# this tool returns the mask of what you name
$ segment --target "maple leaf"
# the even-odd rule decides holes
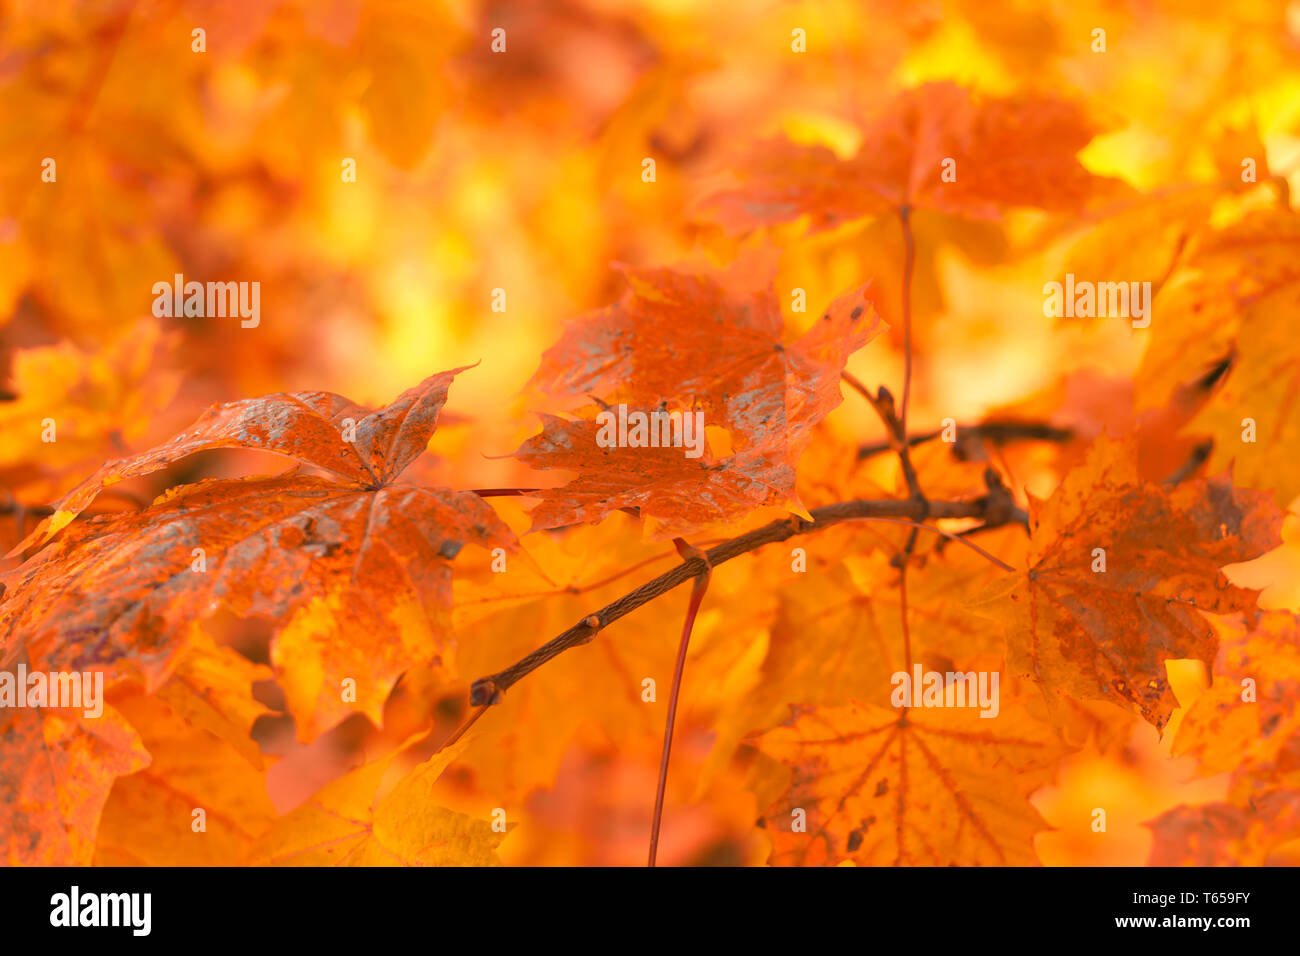
[[[671,269],[642,269],[619,265],[631,288],[621,301],[568,323],[559,342],[545,352],[530,384],[557,397],[593,395],[642,407],[704,410],[706,424],[729,429],[736,449],[777,450],[793,464],[808,437],[808,431],[842,401],[839,377],[848,358],[883,328],[864,285],[839,296],[803,336],[789,345],[783,342],[784,319],[769,277],[770,263],[761,258],[741,260],[718,276],[692,274]]]
[[[689,459],[679,447],[602,447],[596,440],[601,427],[589,420],[572,421],[542,414],[543,432],[525,442],[513,456],[539,469],[567,469],[580,472],[579,477],[561,487],[536,492],[542,503],[531,513],[533,530],[543,530],[582,522],[595,523],[616,510],[634,509],[643,517],[658,522],[657,537],[687,534],[714,523],[734,521],[760,505],[786,503],[794,498],[795,471],[775,451],[751,450],[716,460],[709,455]]]
[[[1195,385],[1180,387],[1165,405],[1136,412],[1134,405],[1134,387],[1131,377],[1105,375],[1090,367],[1066,374],[1041,391],[1009,405],[989,410],[987,418],[998,421],[1043,421],[1056,428],[1060,440],[1052,442],[1056,473],[1063,474],[1082,463],[1096,438],[1104,432],[1124,435],[1136,441],[1139,477],[1161,481],[1180,472],[1197,453],[1198,441],[1179,432],[1205,400],[1204,389]]]
[[[1269,855],[1281,844],[1300,836],[1300,724],[1294,711],[1300,687],[1300,619],[1293,612],[1275,611],[1247,619],[1225,618],[1216,622],[1222,637],[1211,686],[1195,701],[1179,724],[1172,753],[1196,758],[1200,773],[1210,775],[1231,772],[1226,800],[1193,806],[1181,805],[1148,823],[1154,839],[1148,865],[1266,865]]]
[[[1275,784],[1289,782],[1300,784],[1300,719],[1294,704],[1300,693],[1300,621],[1294,613],[1280,611],[1264,614],[1248,626],[1241,622],[1222,621],[1223,634],[1214,668],[1215,682],[1196,700],[1180,723],[1174,740],[1173,753],[1195,757],[1204,774],[1233,773],[1248,774],[1253,781]]]
[[[17,475],[35,459],[42,481],[22,480],[25,495],[54,497],[72,484],[65,476],[73,469],[100,463],[107,455],[122,450],[121,442],[138,438],[150,418],[173,398],[180,376],[159,370],[159,363],[174,351],[176,335],[164,333],[156,319],[142,319],[101,350],[87,351],[69,342],[18,351],[13,360],[12,388],[17,400],[0,404],[0,474]],[[46,434],[51,420],[57,428],[51,441]]]
[[[1064,282],[1065,273],[1072,273],[1081,279],[1098,280],[1104,277],[1122,277],[1131,282],[1150,281],[1157,294],[1188,242],[1209,218],[1221,189],[1209,185],[1176,189],[1167,193],[1145,194],[1105,204],[1081,217],[1082,221],[1052,221],[1044,229],[1050,235],[1058,235],[1063,227],[1070,231],[1058,280]],[[1061,323],[1090,321],[1082,317],[1061,317]],[[1047,236],[1040,236],[1031,245],[1032,249],[1046,244]]]
[[[890,675],[906,667],[895,576],[884,553],[876,552],[866,557],[852,556],[813,575],[799,585],[779,591],[777,615],[769,630],[768,648],[759,683],[746,701],[757,715],[764,710],[778,718],[785,717],[785,704],[836,705],[852,700],[888,707],[891,694]],[[909,573],[910,645],[916,659],[928,669],[963,671],[1000,667],[1004,644],[999,633],[965,611],[964,602],[1002,572],[977,555],[948,553]]]
[[[200,727],[171,707],[165,694],[146,695],[137,687],[114,695],[114,706],[134,727],[151,756],[149,766],[117,779],[102,811],[95,848],[94,865],[159,866],[229,865],[238,864],[260,834],[271,826],[275,818],[262,769],[224,739]],[[196,809],[202,809],[202,829],[195,830]]]
[[[837,227],[849,221],[906,208],[923,208],[968,218],[996,219],[1006,207],[1032,207],[1057,212],[1075,212],[1097,197],[1121,192],[1122,184],[1090,174],[1075,156],[1099,131],[1079,106],[1053,97],[1027,94],[1004,98],[980,96],[950,82],[934,82],[901,92],[880,116],[864,128],[861,148],[853,159],[842,160],[824,146],[805,146],[779,140],[763,143],[750,161],[737,171],[742,187],[713,196],[704,205],[731,232],[808,217],[811,232]],[[951,177],[945,182],[945,164],[950,162]]]
[[[1048,692],[1063,691],[1078,697],[1107,699],[1136,708],[1148,722],[1162,729],[1177,704],[1165,672],[1166,659],[1197,659],[1211,664],[1217,649],[1212,628],[1200,612],[1226,614],[1254,607],[1256,593],[1231,585],[1219,568],[1256,557],[1279,543],[1282,514],[1263,493],[1235,488],[1226,475],[1165,486],[1139,481],[1132,442],[1115,442],[1102,435],[1082,465],[1071,471],[1048,501],[1030,500],[1031,539],[1026,571],[1005,584],[990,607],[1006,625],[1011,666],[1039,681]]]
[[[183,626],[225,603],[237,614],[265,616],[286,623],[284,641],[302,652],[304,676],[291,677],[286,689],[302,733],[352,712],[337,691],[344,679],[356,680],[356,707],[378,722],[394,678],[417,661],[439,667],[449,646],[450,562],[466,543],[514,548],[514,537],[476,494],[393,483],[404,467],[425,448],[454,371],[434,376],[374,413],[329,393],[299,393],[224,405],[207,413],[193,430],[162,446],[106,466],[59,502],[51,530],[70,520],[102,486],[125,475],[141,475],[203,448],[239,446],[279,451],[331,470],[342,482],[293,472],[276,477],[210,480],[172,490],[142,512],[90,519],[70,531],[15,573],[16,583],[0,604],[0,650],[22,643],[31,659],[47,669],[108,668],[120,662],[138,671],[150,691],[166,678],[182,645]],[[342,441],[350,417],[354,421],[356,441]]]
[[[775,597],[776,612],[767,628],[765,653],[752,686],[736,704],[722,713],[715,731],[721,744],[737,745],[744,736],[770,729],[787,718],[791,702],[804,707],[842,705],[851,701],[886,708],[891,705],[891,675],[908,670],[905,645],[926,671],[958,672],[1002,670],[1005,642],[999,629],[969,612],[965,605],[1004,573],[981,556],[960,547],[929,555],[925,563],[908,571],[909,634],[905,640],[899,610],[897,570],[890,565],[890,558],[905,542],[900,540],[879,551],[836,558],[845,548],[862,547],[862,527],[857,528],[857,539],[823,549],[823,540],[817,540],[818,566],[810,566],[795,586],[790,580],[770,580],[757,569],[746,577]]]
[[[191,427],[164,444],[135,455],[108,462],[55,503],[52,514],[19,547],[24,550],[47,541],[89,505],[103,488],[129,478],[150,474],[194,453],[213,449],[241,447],[279,453],[328,471],[342,479],[369,487],[380,487],[392,481],[424,450],[437,425],[438,414],[446,400],[451,380],[468,366],[432,375],[380,410],[367,409],[333,393],[315,391],[273,394],[210,407]],[[345,431],[352,433],[352,440],[344,440]]]
[[[432,756],[404,777],[386,796],[375,797],[392,760],[392,755],[351,772],[322,789],[306,803],[275,823],[254,848],[251,861],[261,865],[404,866],[499,866],[495,851],[505,833],[494,831],[490,823],[434,804],[431,788],[464,744],[465,740]]]
[[[1164,333],[1154,338],[1137,374],[1140,406],[1163,405],[1180,383],[1203,375],[1217,363],[1228,360],[1227,369],[1206,404],[1184,429],[1185,433],[1214,437],[1210,466],[1220,470],[1232,461],[1236,480],[1246,486],[1273,489],[1282,505],[1289,504],[1300,492],[1300,472],[1287,452],[1300,438],[1300,351],[1293,330],[1300,321],[1300,216],[1291,210],[1256,209],[1234,224],[1201,237],[1187,257],[1187,274],[1152,306]]]
[[[219,645],[198,626],[194,625],[185,653],[169,679],[155,692],[155,696],[168,706],[177,719],[220,739],[254,767],[261,768],[265,763],[261,750],[252,737],[253,726],[259,718],[271,713],[270,709],[252,697],[252,686],[255,682],[270,680],[273,676],[270,668],[250,661],[229,646]]]
[[[368,121],[371,138],[389,161],[404,169],[412,168],[422,159],[433,139],[433,131],[449,95],[441,66],[463,41],[463,30],[441,4],[414,5],[394,0],[368,0],[362,14],[355,45],[358,57],[371,76],[359,103]]]
[[[13,259],[21,274],[10,279],[15,292],[32,287],[52,303],[62,328],[74,328],[83,336],[107,315],[132,316],[140,311],[139,289],[147,289],[157,277],[175,273],[175,257],[157,234],[137,228],[145,195],[139,180],[125,179],[118,170],[119,157],[103,155],[103,149],[86,134],[41,119],[37,130],[24,130],[25,123],[12,124],[0,137],[0,147],[7,159],[0,162],[0,181],[9,197],[23,197],[23,202],[6,203],[6,220],[21,225],[21,241],[15,244]],[[28,117],[49,111],[57,117],[61,104],[47,92],[35,92],[24,84],[0,84],[0,109],[7,115]],[[70,151],[60,156],[58,189],[23,192],[22,184],[29,181],[31,164],[40,162],[41,138],[68,144]],[[30,81],[33,86],[46,85],[37,75]],[[23,129],[25,136],[9,135]]]
[[[1231,865],[1260,866],[1266,864],[1270,852],[1279,845],[1300,836],[1300,789],[1272,790],[1253,796],[1244,806],[1225,801],[1198,806],[1181,805],[1146,824],[1152,831],[1154,839],[1147,866],[1218,866]]]
[[[997,718],[985,719],[970,708],[892,710],[856,702],[840,707],[793,707],[790,721],[757,739],[759,750],[793,768],[790,786],[763,816],[773,844],[772,863],[784,865],[832,865],[850,859],[861,865],[1036,865],[1032,836],[1047,826],[1025,797],[1048,780],[1066,750],[1049,727],[1028,717],[1019,703],[1003,700]],[[805,814],[806,831],[792,829],[799,810]]]
[[[52,709],[0,708],[0,734],[6,743],[0,753],[0,846],[9,865],[89,865],[94,852],[100,816],[115,779],[139,770],[151,761],[139,735],[118,712],[106,704],[98,717],[86,717],[82,712]]]

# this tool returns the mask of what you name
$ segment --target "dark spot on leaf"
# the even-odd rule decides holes
[[[861,825],[850,832],[847,842],[847,851],[851,853],[857,851],[860,847],[866,834],[877,818],[873,815],[861,821]]]

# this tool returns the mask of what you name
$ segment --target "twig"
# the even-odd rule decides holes
[[[968,425],[957,425],[955,447],[961,447],[974,439],[983,439],[999,445],[1018,440],[1031,440],[1055,442],[1065,442],[1073,437],[1073,430],[1041,422],[991,421]],[[867,443],[859,446],[856,457],[860,460],[894,449],[891,442]],[[912,436],[907,439],[907,446],[913,447],[939,437],[943,432],[939,429]]]
[[[693,557],[605,606],[500,672],[474,681],[471,690],[471,703],[475,705],[497,703],[505,691],[544,663],[573,647],[589,643],[602,629],[653,599],[702,573],[706,567],[703,561]],[[887,517],[918,519],[922,513],[922,504],[913,500],[854,500],[827,505],[811,510],[812,520],[797,517],[783,518],[719,544],[706,552],[708,567],[715,567],[765,545],[784,541],[794,536],[817,531],[848,520]],[[928,518],[984,518],[988,510],[988,499],[982,497],[975,500],[928,502]]]
[[[920,487],[919,479],[911,460],[903,422],[896,412],[892,395],[883,385],[873,397],[867,388],[855,377],[846,371],[842,373],[843,379],[862,394],[877,413],[884,424],[893,449],[897,452],[904,477],[912,500],[918,503],[922,510],[919,518],[923,521],[927,516],[928,502]],[[901,553],[895,556],[894,565],[901,568],[909,559],[914,551],[918,534],[919,524],[911,533]],[[903,631],[906,638],[906,623]]]
[[[884,386],[880,387],[877,394],[873,396],[865,385],[849,372],[843,371],[841,378],[862,395],[881,419],[889,438],[889,447],[898,453],[905,480],[912,497],[918,500],[924,500],[924,496],[921,492],[917,474],[911,462],[908,450],[910,446],[905,437],[905,431],[900,417],[896,414],[893,396]]]

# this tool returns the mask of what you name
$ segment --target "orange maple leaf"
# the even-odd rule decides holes
[[[574,469],[580,476],[561,487],[537,492],[543,503],[531,512],[532,530],[544,530],[583,522],[596,523],[615,510],[633,509],[642,517],[659,521],[656,537],[686,534],[714,523],[737,520],[756,507],[793,500],[795,473],[779,453],[764,449],[742,452],[716,460],[709,454],[688,458],[680,447],[603,447],[596,441],[601,428],[589,420],[571,421],[543,414],[543,432],[525,442],[513,455],[538,469]]]
[[[211,449],[240,447],[280,453],[325,470],[348,482],[376,488],[393,481],[425,448],[434,431],[452,379],[469,365],[431,376],[380,410],[371,410],[329,392],[279,393],[212,406],[191,427],[160,446],[132,456],[108,462],[54,504],[54,512],[15,551],[42,544],[73,520],[109,484],[155,472],[191,454]]]
[[[5,742],[0,754],[0,849],[10,865],[89,865],[94,852],[101,812],[116,778],[134,773],[151,762],[138,734],[117,711],[107,705],[97,718],[66,710],[0,707],[0,734]]]
[[[1079,106],[1054,97],[1026,94],[1004,98],[980,96],[950,82],[934,82],[901,92],[875,121],[865,127],[861,149],[853,159],[842,160],[824,146],[804,146],[781,140],[766,142],[738,172],[741,188],[714,195],[704,206],[730,231],[741,231],[809,216],[811,232],[834,228],[850,221],[906,208],[923,208],[967,218],[997,219],[1007,207],[1031,207],[1057,212],[1077,211],[1095,198],[1124,191],[1123,184],[1091,174],[1075,156],[1100,130]]]
[[[142,512],[86,520],[14,573],[14,585],[0,602],[0,657],[21,646],[36,667],[55,670],[128,665],[154,690],[171,670],[187,623],[211,613],[222,601],[240,615],[262,615],[284,624],[277,641],[276,666],[285,675],[285,646],[293,649],[305,676],[288,675],[286,691],[304,734],[312,724],[338,721],[353,709],[340,700],[340,681],[356,680],[356,707],[379,722],[384,700],[398,674],[418,661],[441,666],[449,646],[450,562],[466,543],[515,548],[514,536],[480,497],[470,492],[397,484],[398,474],[427,446],[454,371],[434,376],[373,413],[329,393],[299,393],[233,403],[211,410],[189,431],[163,446],[105,466],[60,502],[46,535],[71,520],[102,486],[124,476],[145,474],[198,449],[239,446],[279,451],[331,471],[340,481],[293,472],[275,477],[211,480],[174,489]]]
[[[729,429],[736,449],[765,448],[779,451],[793,464],[811,428],[842,401],[839,378],[848,357],[882,329],[865,284],[838,297],[798,341],[784,343],[785,322],[766,267],[744,257],[729,270],[716,276],[620,266],[631,288],[620,302],[570,322],[559,342],[546,351],[531,383],[549,394],[564,397],[591,395],[641,406],[704,410],[707,424]],[[763,278],[758,288],[743,278],[754,271]]]
[[[1034,833],[1047,826],[1025,797],[1048,780],[1066,750],[1048,726],[1029,718],[1019,704],[1003,701],[997,717],[989,721],[970,708],[891,710],[857,702],[841,707],[794,708],[790,721],[760,737],[757,746],[765,753],[789,765],[794,773],[789,787],[762,818],[773,842],[772,863],[787,865],[828,865],[851,859],[861,865],[1031,865],[1037,862],[1032,843]]]
[[[1198,806],[1181,805],[1146,824],[1152,831],[1154,840],[1147,866],[1260,866],[1266,863],[1269,853],[1281,843],[1300,837],[1300,789],[1280,789],[1252,796],[1244,806],[1229,802],[1219,802]]]
[[[1215,681],[1192,705],[1178,727],[1173,753],[1194,756],[1206,775],[1231,771],[1276,784],[1290,781],[1300,786],[1300,714],[1296,713],[1295,702],[1300,692],[1300,619],[1293,613],[1279,611],[1261,615],[1251,626],[1229,620],[1222,622],[1222,639],[1214,669]]]
[[[1250,487],[1273,489],[1284,506],[1300,494],[1300,472],[1288,452],[1300,438],[1300,352],[1294,330],[1300,319],[1300,216],[1291,210],[1255,209],[1230,226],[1201,235],[1187,258],[1186,268],[1152,306],[1166,334],[1154,337],[1137,375],[1139,405],[1163,406],[1182,383],[1201,377],[1216,364],[1227,361],[1226,372],[1218,378],[1210,398],[1183,430],[1190,435],[1209,435],[1215,439],[1209,466],[1220,469],[1233,462],[1235,479]]]
[[[1300,687],[1300,619],[1293,612],[1265,612],[1252,620],[1225,618],[1218,622],[1222,636],[1212,685],[1197,699],[1179,725],[1172,752],[1194,757],[1204,775],[1232,772],[1226,801],[1174,808],[1147,824],[1155,837],[1148,865],[1264,865],[1272,849],[1300,835],[1300,722],[1294,710]]]
[[[460,745],[442,750],[415,768],[386,793],[380,788],[395,755],[390,755],[352,771],[322,789],[307,802],[276,822],[253,849],[251,862],[262,865],[405,866],[499,866],[495,848],[506,835],[487,822],[437,805],[432,787],[466,742]]]
[[[1063,691],[1078,697],[1107,699],[1136,708],[1148,722],[1162,729],[1177,704],[1165,672],[1166,659],[1198,659],[1210,665],[1218,645],[1204,612],[1226,614],[1254,607],[1256,593],[1230,584],[1220,569],[1225,565],[1250,559],[1279,544],[1282,514],[1264,493],[1235,488],[1226,475],[1165,486],[1139,481],[1132,442],[1117,443],[1102,435],[1093,446],[1084,464],[1070,472],[1048,501],[1030,500],[1031,539],[1027,570],[1007,584],[993,607],[1006,626],[1011,665],[1037,680],[1048,692]]]

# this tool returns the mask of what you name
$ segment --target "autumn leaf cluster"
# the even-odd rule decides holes
[[[9,864],[446,865],[642,863],[653,827],[662,863],[809,865],[1256,864],[1293,861],[1300,832],[1300,574],[1288,509],[1300,493],[1291,447],[1300,436],[1300,223],[1291,197],[1300,155],[1300,33],[1274,4],[1247,11],[1161,3],[1022,5],[995,15],[982,4],[634,5],[282,1],[234,9],[199,2],[110,3],[77,13],[11,2],[0,38],[0,338],[7,374],[1,395],[0,672],[101,676],[103,711],[0,701],[0,848]],[[261,283],[262,321],[151,312],[153,285],[178,277]],[[1149,324],[1118,316],[1049,317],[1044,286],[1067,277],[1150,290]],[[600,438],[607,419],[629,411],[705,425],[702,451]],[[936,700],[898,696],[899,676],[948,674]],[[992,685],[993,700],[944,705],[963,673]]]

